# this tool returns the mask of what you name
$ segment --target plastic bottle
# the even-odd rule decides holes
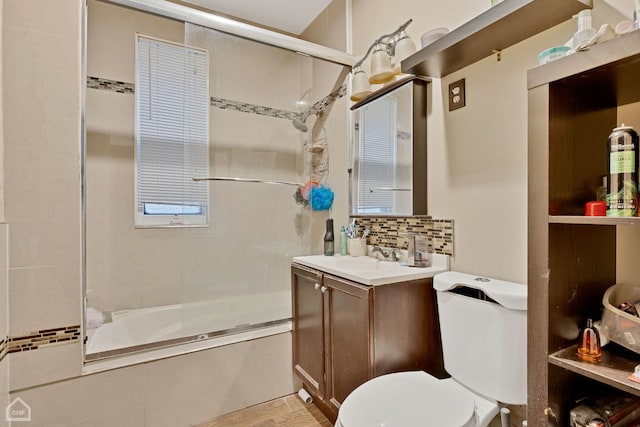
[[[347,255],[347,240],[345,228],[344,226],[341,226],[340,235],[340,254],[344,256]]]
[[[334,238],[333,223],[333,219],[329,218],[326,222],[326,231],[324,237],[324,256],[334,256]]]

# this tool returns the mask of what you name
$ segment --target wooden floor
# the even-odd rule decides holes
[[[222,416],[195,427],[274,427],[278,426],[287,427],[331,427],[334,425],[312,404],[306,404],[295,394],[270,401]]]

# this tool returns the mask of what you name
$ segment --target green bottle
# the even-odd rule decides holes
[[[345,255],[347,255],[347,240],[345,228],[344,226],[341,226],[340,235],[340,254],[344,256]]]

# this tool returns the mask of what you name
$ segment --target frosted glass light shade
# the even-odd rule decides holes
[[[385,83],[393,79],[395,75],[392,70],[390,58],[387,53],[386,50],[382,44],[377,44],[373,52],[371,58],[371,75],[369,78],[369,82],[375,84],[380,84]]]
[[[357,102],[363,99],[372,93],[371,86],[369,82],[368,78],[366,74],[363,70],[355,68],[352,78],[352,92],[350,98],[352,102]]]
[[[417,51],[416,46],[413,40],[406,35],[399,39],[395,47],[395,65],[393,70],[395,74],[401,74],[401,61],[405,59]]]

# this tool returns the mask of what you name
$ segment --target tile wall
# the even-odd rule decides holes
[[[3,4],[2,53],[3,73],[4,216],[8,241],[8,325],[3,344],[10,370],[9,389],[37,385],[81,374],[82,349],[78,339],[65,339],[54,344],[45,334],[58,333],[55,329],[74,326],[77,333],[81,320],[81,199],[80,195],[81,115],[81,70],[82,0],[53,0],[45,2],[6,0]],[[37,351],[21,351],[36,346],[45,345]]]
[[[11,397],[23,399],[32,409],[32,425],[40,427],[58,426],[79,427],[89,426],[154,427],[179,427],[199,424],[220,415],[291,393],[300,386],[294,380],[291,373],[292,353],[290,332],[273,336],[142,364],[61,381],[37,387],[14,391]],[[36,354],[43,350],[29,353]]]
[[[200,423],[215,416],[291,393],[299,386],[291,373],[291,338],[289,333],[90,375],[83,375],[82,316],[82,232],[80,179],[82,90],[87,84],[81,73],[81,45],[83,0],[51,0],[45,1],[3,0],[2,41],[3,83],[3,108],[5,225],[0,229],[0,243],[8,241],[7,253],[0,252],[0,318],[10,318],[11,322],[0,321],[0,409],[4,410],[3,400],[20,398],[32,408],[32,425],[45,426],[127,425],[134,426],[183,426]],[[131,90],[125,82],[132,80],[117,70],[118,64],[114,62],[115,72],[109,77],[124,83],[110,96],[132,99],[124,94]],[[123,125],[115,122],[115,135],[105,143],[116,150],[123,147],[117,133]],[[92,83],[100,86],[108,82],[98,80]],[[100,47],[108,50],[112,40]],[[224,99],[238,99],[224,93]],[[0,417],[0,426],[4,427],[4,417]],[[101,2],[103,7],[115,7]]]
[[[0,224],[0,427],[4,427],[7,425],[4,410],[9,403],[9,361],[7,356],[8,344],[7,346],[8,328],[8,305],[7,272],[7,224]]]
[[[435,253],[453,256],[454,252],[454,229],[453,220],[443,220],[433,219],[429,217],[403,217],[380,216],[376,217],[357,217],[353,218],[361,229],[368,228],[370,231],[366,244],[389,248],[407,249],[408,245],[407,239],[398,235],[401,233],[415,233],[428,236],[429,247],[429,251]]]

